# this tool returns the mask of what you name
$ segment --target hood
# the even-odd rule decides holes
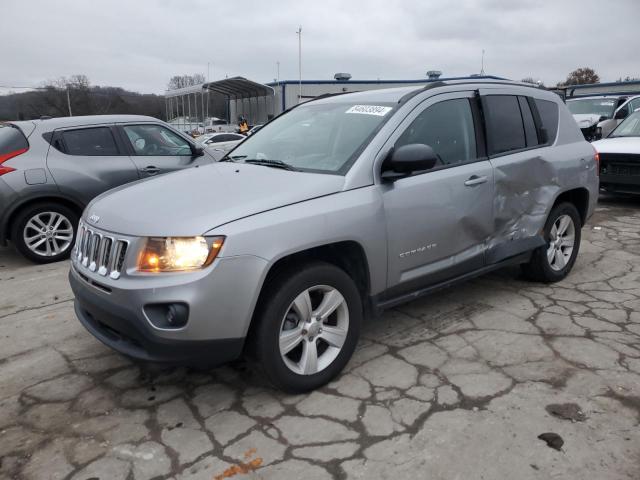
[[[262,166],[223,162],[189,169],[122,186],[108,192],[95,199],[85,210],[85,219],[95,215],[99,217],[98,222],[89,224],[111,232],[136,236],[188,236],[199,235],[220,225],[265,211],[341,191],[344,185],[344,177],[336,175],[298,172]]]
[[[592,143],[593,147],[600,153],[612,153],[635,154],[640,154],[640,137],[614,137],[612,138],[605,138]]]
[[[573,116],[578,125],[582,129],[592,127],[600,122],[601,115],[595,114],[573,114]]]

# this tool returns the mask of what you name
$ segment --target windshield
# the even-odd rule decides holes
[[[640,111],[636,111],[636,112],[627,117],[608,137],[640,137]]]
[[[325,173],[344,174],[349,169],[359,152],[387,116],[391,115],[392,104],[358,105],[351,103],[331,103],[325,104],[312,103],[298,107],[274,120],[249,137],[228,156],[233,161],[274,161],[283,162],[297,170]]]
[[[616,99],[600,98],[602,99],[584,99],[567,101],[567,106],[572,114],[593,114],[610,118],[612,117],[614,112]]]

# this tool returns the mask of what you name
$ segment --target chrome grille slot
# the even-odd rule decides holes
[[[82,245],[82,241],[84,236],[85,229],[81,221],[79,224],[78,231],[76,235],[76,240],[73,252],[74,256],[75,254],[79,259],[81,250]]]
[[[126,254],[127,250],[127,242],[121,240],[117,240],[114,251],[113,260],[113,264],[110,275],[111,278],[115,279],[119,278],[123,267]]]
[[[93,233],[91,238],[89,260],[89,270],[93,271],[97,271],[97,264],[100,248],[102,238],[101,234]]]
[[[88,228],[85,232],[83,241],[82,258],[82,265],[86,267],[89,263],[90,248],[91,244],[92,237],[92,233]]]
[[[123,239],[118,239],[95,231],[83,223],[80,223],[78,237],[76,244],[76,257],[81,266],[88,268],[89,271],[96,272],[102,276],[108,276],[114,280],[119,278],[124,267],[128,245],[128,241]]]
[[[98,273],[101,275],[106,276],[113,244],[113,239],[105,236],[101,243],[99,258],[99,266]]]

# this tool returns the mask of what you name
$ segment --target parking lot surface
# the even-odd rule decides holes
[[[321,479],[328,478],[533,479],[640,479],[640,201],[605,198],[584,231],[581,251],[572,274],[561,283],[550,286],[525,282],[517,269],[505,270],[399,307],[366,324],[358,351],[341,377],[320,391],[295,397],[272,390],[243,361],[210,372],[136,364],[104,347],[83,329],[75,318],[66,262],[44,266],[30,265],[9,248],[0,251],[0,479],[224,479],[228,478]]]

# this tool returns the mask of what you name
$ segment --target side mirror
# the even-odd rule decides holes
[[[628,115],[628,111],[627,107],[624,107],[620,109],[615,113],[614,119],[618,120],[625,119]]]
[[[433,168],[436,164],[439,158],[435,152],[430,146],[423,144],[408,144],[393,150],[388,158],[384,163],[384,167],[383,178],[393,179],[403,177],[417,171],[427,170]]]
[[[192,155],[195,157],[199,157],[204,155],[204,150],[202,147],[198,146],[192,146],[191,149],[192,151]]]

